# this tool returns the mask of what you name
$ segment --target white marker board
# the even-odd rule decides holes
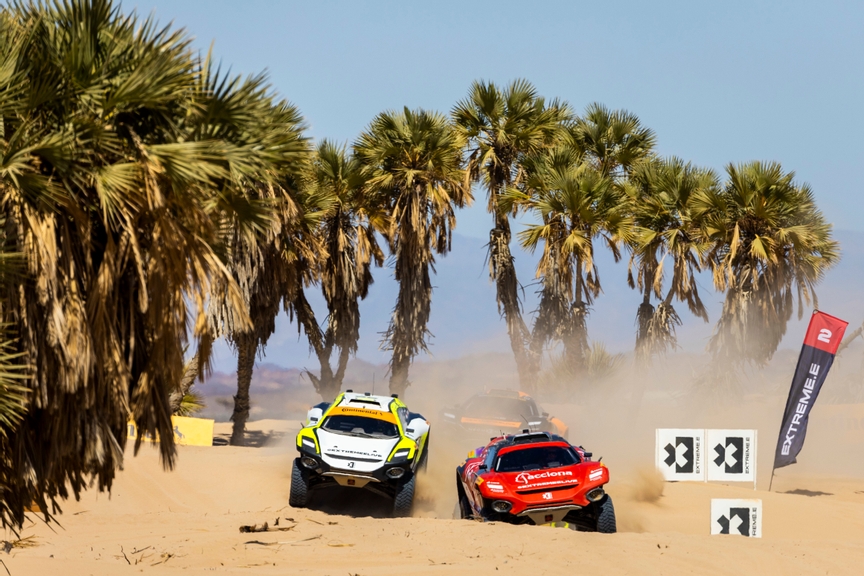
[[[728,430],[716,429],[706,430],[705,459],[705,464],[707,471],[707,480],[711,481],[740,482],[753,482],[755,487],[756,475],[757,431],[753,430],[732,429]]]
[[[710,534],[715,535],[734,535],[757,538],[762,538],[762,499],[711,499],[711,527]]]
[[[705,429],[656,429],[655,461],[656,465],[667,481],[705,481],[705,457],[704,453],[705,439]]]

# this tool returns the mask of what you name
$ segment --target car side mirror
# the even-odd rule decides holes
[[[542,412],[541,413],[541,417],[543,418],[547,418],[551,415],[548,412],[544,411]]]
[[[304,427],[308,427],[316,425],[323,415],[323,409],[316,407],[314,407],[308,411],[306,423],[305,422]]]
[[[488,468],[486,464],[482,464],[478,467],[478,471],[487,471],[488,469]]]
[[[414,418],[408,422],[405,432],[407,436],[415,440],[419,439],[422,435],[428,431],[429,427],[426,421],[422,418]]]

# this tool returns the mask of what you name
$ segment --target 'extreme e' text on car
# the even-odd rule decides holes
[[[544,432],[531,432],[526,430],[519,434],[493,438],[486,446],[472,451],[465,462],[457,468],[458,516],[462,518],[478,518],[483,520],[536,525],[565,522],[579,530],[616,533],[616,520],[612,500],[603,488],[609,482],[609,472],[605,465],[591,460],[591,453],[572,445],[560,436]]]
[[[549,431],[566,439],[568,435],[568,427],[559,419],[551,416],[537,405],[534,399],[523,391],[493,389],[473,396],[460,405],[441,410],[439,421],[442,425],[442,430],[460,437],[475,436],[486,438],[492,436],[518,432],[526,427],[531,431]]]
[[[393,499],[393,513],[397,516],[409,515],[413,501],[417,471],[426,465],[430,426],[422,415],[410,412],[405,404],[395,396],[390,397],[354,393],[349,390],[337,397],[333,403],[320,403],[308,411],[307,422],[295,438],[299,455],[293,463],[289,504],[295,507],[308,506],[310,492],[318,488],[336,485],[363,488]]]

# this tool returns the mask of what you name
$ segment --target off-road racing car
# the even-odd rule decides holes
[[[468,436],[479,436],[483,438],[510,433],[517,433],[522,429],[526,428],[532,431],[550,431],[566,439],[568,435],[568,427],[559,419],[551,416],[539,407],[527,393],[511,390],[499,390],[493,389],[481,394],[476,394],[460,405],[442,410],[439,419],[445,431],[457,434],[461,437]]]
[[[395,396],[390,397],[354,393],[350,389],[337,397],[333,403],[320,403],[308,411],[306,424],[297,435],[296,443],[299,454],[293,464],[289,504],[295,507],[304,507],[308,504],[311,491],[321,487],[336,485],[364,488],[393,499],[393,513],[397,516],[409,515],[413,500],[417,471],[425,466],[428,448],[430,426],[422,415],[410,412],[405,404]]]
[[[486,446],[470,452],[466,461],[457,468],[457,517],[538,525],[564,522],[579,530],[616,533],[616,522],[613,502],[603,487],[609,480],[609,473],[604,464],[590,460],[592,454],[554,434],[524,430],[523,433],[494,438]]]

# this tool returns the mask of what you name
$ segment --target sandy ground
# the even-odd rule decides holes
[[[180,447],[176,471],[162,471],[155,450],[146,449],[136,458],[129,458],[110,495],[87,492],[80,502],[67,502],[59,526],[30,523],[21,534],[36,545],[0,555],[10,575],[57,575],[188,574],[192,573],[365,575],[376,574],[463,574],[492,571],[517,574],[583,573],[588,574],[861,574],[864,569],[864,480],[786,472],[775,480],[773,493],[744,486],[691,483],[663,484],[649,468],[632,468],[617,475],[613,460],[608,462],[614,479],[609,489],[618,510],[620,533],[613,535],[581,533],[559,528],[514,526],[449,519],[453,506],[453,463],[459,456],[440,447],[418,489],[414,518],[384,519],[382,502],[362,491],[349,489],[319,497],[313,510],[300,510],[287,507],[292,430],[297,422],[264,421],[251,424],[260,447]],[[765,518],[762,539],[709,535],[709,504],[712,497],[762,498]],[[279,531],[240,533],[239,526],[266,523],[275,528],[277,518]]]

